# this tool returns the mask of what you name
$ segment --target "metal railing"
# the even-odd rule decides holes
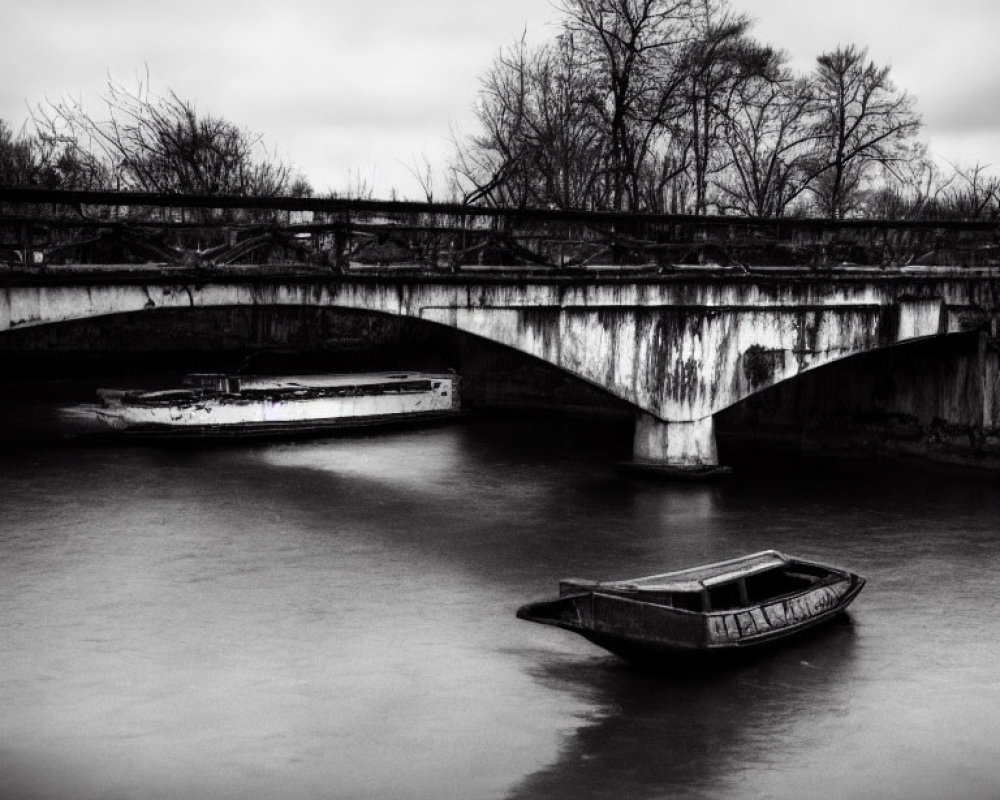
[[[779,219],[492,207],[445,203],[328,198],[214,196],[129,192],[51,190],[32,187],[0,187],[0,262],[13,269],[66,264],[158,263],[163,265],[208,268],[230,265],[299,265],[340,273],[353,269],[401,267],[433,271],[509,268],[562,272],[586,271],[599,265],[667,272],[690,264],[738,268],[781,267],[829,271],[848,265],[878,268],[924,265],[959,267],[992,267],[1000,265],[1000,226],[996,222],[789,218]]]

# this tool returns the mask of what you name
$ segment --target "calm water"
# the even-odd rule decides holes
[[[717,485],[665,485],[615,474],[610,465],[627,454],[628,443],[587,422],[495,420],[393,434],[204,450],[124,446],[8,446],[0,456],[0,795],[7,799],[306,798],[997,798],[1000,794],[999,481],[890,465],[793,463],[738,453],[739,474]],[[636,671],[573,634],[516,620],[517,605],[552,593],[560,576],[625,578],[771,547],[844,564],[870,578],[849,618],[822,634],[751,663],[695,674],[658,675]]]

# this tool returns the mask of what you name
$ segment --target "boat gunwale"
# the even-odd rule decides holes
[[[661,574],[638,578],[610,581],[595,581],[571,578],[563,579],[559,582],[578,587],[586,591],[601,590],[632,594],[668,592],[699,592],[703,590],[712,589],[776,569],[786,568],[799,564],[828,571],[831,575],[843,578],[854,575],[848,570],[805,558],[786,555],[776,550],[766,550],[735,558]],[[704,576],[687,580],[676,580],[692,574]],[[745,569],[732,569],[741,564],[746,564]]]
[[[186,384],[211,379],[234,378],[250,389],[256,391],[292,388],[296,389],[360,387],[384,384],[391,385],[413,381],[456,380],[460,377],[455,373],[426,372],[418,371],[385,371],[366,373],[301,373],[281,375],[272,375],[246,374],[221,372],[189,373],[185,375],[182,382]]]
[[[844,597],[852,592],[856,594],[865,583],[865,578],[845,570],[838,570],[836,575],[807,587],[769,597],[765,600],[748,605],[724,609],[696,610],[681,608],[651,599],[641,597],[642,591],[633,592],[605,591],[604,587],[596,586],[591,590],[581,591],[546,600],[535,601],[522,606],[518,613],[528,608],[577,599],[595,595],[638,605],[649,606],[668,610],[677,614],[703,618],[717,617],[750,612],[777,603],[804,596],[813,591],[845,580],[852,585]],[[543,620],[531,620],[547,624],[557,624]]]

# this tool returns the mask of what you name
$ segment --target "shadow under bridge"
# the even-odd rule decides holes
[[[716,413],[761,390],[813,368],[860,353],[928,337],[962,333],[981,325],[996,327],[996,314],[986,308],[995,283],[986,277],[963,274],[916,275],[756,276],[713,270],[650,276],[524,277],[513,275],[291,275],[280,277],[241,270],[214,270],[209,274],[181,274],[129,265],[116,270],[54,270],[42,275],[23,275],[0,288],[0,330],[167,308],[203,308],[233,306],[317,306],[400,315],[448,326],[524,352],[592,383],[637,407],[633,457],[641,464],[697,469],[718,464],[713,418]]]

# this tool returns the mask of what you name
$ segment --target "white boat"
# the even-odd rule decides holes
[[[154,391],[99,389],[98,419],[117,431],[134,434],[177,437],[236,436],[298,434],[341,428],[426,420],[456,415],[460,410],[459,380],[458,375],[415,372],[388,372],[382,373],[267,376],[209,373],[191,374],[184,379],[183,388]]]

